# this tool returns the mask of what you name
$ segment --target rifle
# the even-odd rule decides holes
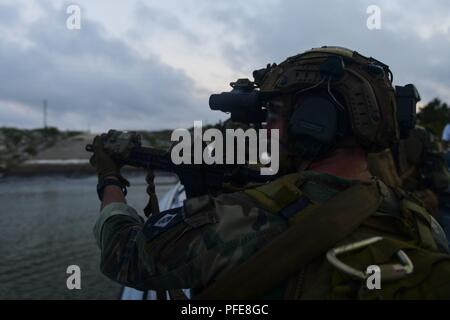
[[[156,170],[174,173],[178,176],[181,184],[183,184],[188,198],[200,196],[206,194],[215,194],[219,193],[223,190],[225,183],[237,187],[243,186],[250,182],[263,183],[274,179],[275,176],[260,175],[259,170],[251,169],[243,165],[227,164],[181,164],[177,165],[172,162],[169,152],[158,149],[142,146],[140,136],[134,132],[115,132],[117,133],[113,139],[107,139],[104,143],[105,151],[114,159],[124,165],[128,165],[139,168],[143,168],[147,170]],[[93,152],[93,145],[89,143],[86,147],[87,152]]]

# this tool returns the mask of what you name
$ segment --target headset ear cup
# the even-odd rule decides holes
[[[300,157],[310,160],[319,158],[323,156],[332,148],[336,141],[338,129],[338,111],[335,105],[329,99],[315,96],[306,98],[299,104],[297,104],[289,122],[289,133],[293,143],[293,147]]]

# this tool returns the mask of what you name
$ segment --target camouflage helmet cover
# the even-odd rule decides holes
[[[377,152],[391,146],[398,138],[398,126],[396,116],[396,103],[395,90],[392,84],[392,74],[388,66],[373,58],[369,58],[349,49],[338,47],[322,47],[309,50],[301,54],[288,58],[280,64],[268,67],[267,71],[260,80],[260,91],[278,91],[284,94],[289,95],[313,87],[319,88],[329,86],[333,93],[338,93],[347,109],[352,132],[359,144],[369,152]],[[325,82],[321,67],[332,56],[342,57],[343,67],[343,72],[341,76]]]

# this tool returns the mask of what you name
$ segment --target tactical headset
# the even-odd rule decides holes
[[[406,138],[415,124],[416,114],[416,103],[421,99],[414,85],[392,87],[392,74],[388,66],[372,58],[368,58],[348,49],[336,47],[321,47],[290,58],[279,65],[274,64],[253,72],[254,83],[247,79],[241,79],[231,84],[233,91],[211,95],[209,103],[211,109],[230,113],[233,121],[251,124],[260,124],[265,121],[270,100],[277,96],[281,96],[286,106],[290,109],[289,132],[296,153],[303,158],[312,160],[326,155],[343,136],[354,135],[362,146],[369,151],[378,151],[388,147],[399,138]]]

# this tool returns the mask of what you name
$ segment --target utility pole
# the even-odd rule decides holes
[[[44,100],[43,103],[43,119],[44,129],[47,129],[47,100]]]

